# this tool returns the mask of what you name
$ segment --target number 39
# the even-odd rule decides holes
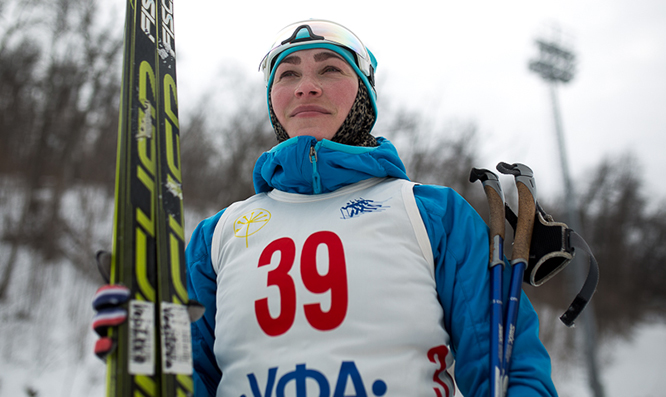
[[[300,260],[300,274],[305,288],[314,294],[321,294],[330,291],[330,309],[324,313],[320,303],[312,303],[303,305],[305,316],[310,325],[317,330],[324,331],[332,330],[340,325],[346,316],[348,303],[348,293],[346,265],[342,240],[334,233],[327,230],[315,233],[308,237],[304,244]],[[277,286],[280,294],[280,311],[278,317],[272,317],[269,311],[268,298],[263,298],[255,301],[255,311],[258,324],[265,333],[270,336],[278,336],[287,332],[294,323],[297,308],[296,297],[296,289],[294,281],[288,273],[291,269],[296,259],[296,246],[293,240],[285,237],[271,242],[263,251],[259,260],[258,267],[269,265],[273,256],[276,252],[280,252],[280,261],[276,268],[268,272],[267,281],[267,286]],[[328,253],[328,273],[320,274],[317,269],[317,250],[320,245],[326,245]]]

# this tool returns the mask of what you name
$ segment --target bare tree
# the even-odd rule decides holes
[[[662,265],[666,259],[666,248],[663,244],[666,233],[666,208],[663,202],[649,201],[645,195],[641,180],[641,167],[637,159],[629,154],[618,158],[604,160],[589,173],[590,178],[580,182],[584,187],[579,202],[583,229],[582,233],[598,260],[600,269],[600,280],[597,292],[594,297],[594,305],[598,336],[602,340],[614,337],[629,337],[636,325],[657,318],[663,319],[666,314],[666,290],[662,287],[666,281],[666,268]],[[571,286],[574,270],[571,266],[539,288],[525,286],[526,292],[537,308],[542,322],[554,326],[562,326],[556,319],[568,306],[580,285]],[[572,332],[559,333],[551,331],[548,326],[541,326],[542,338],[552,353],[564,357],[573,357],[575,345]],[[539,199],[544,207],[558,220],[565,219],[566,210],[555,197]],[[578,261],[578,265],[586,266],[586,260]]]
[[[68,237],[70,229],[63,217],[62,198],[68,187],[81,182],[102,184],[112,189],[118,111],[120,35],[114,32],[112,23],[106,26],[97,23],[97,1],[61,0],[55,2],[14,0],[3,5],[13,12],[4,18],[9,22],[0,39],[0,146],[2,153],[0,172],[3,176],[15,178],[24,196],[24,205],[7,219],[2,238],[12,244],[12,250],[0,276],[0,299],[4,296],[12,275],[18,246],[26,246],[41,254],[45,263],[64,256],[63,243]],[[82,269],[88,269],[88,263],[74,262]]]
[[[407,170],[410,179],[420,183],[436,184],[453,188],[467,200],[478,211],[483,215],[487,215],[487,204],[482,190],[469,182],[469,175],[472,168],[478,166],[479,160],[477,149],[477,127],[473,121],[463,122],[451,121],[441,126],[435,126],[432,119],[426,114],[404,109],[391,109],[389,104],[389,108],[379,110],[385,119],[379,124],[375,135],[385,135],[396,145]]]
[[[201,211],[209,212],[219,210],[238,200],[244,199],[254,194],[252,175],[254,165],[260,154],[274,146],[277,142],[268,118],[262,84],[253,85],[241,74],[232,70],[223,77],[213,91],[221,92],[234,98],[214,97],[212,93],[203,96],[182,133],[182,154],[185,203]],[[233,94],[238,92],[245,93],[241,98]],[[234,106],[224,106],[230,102]]]
[[[659,205],[652,210],[642,187],[641,168],[634,156],[626,155],[616,159],[603,161],[598,167],[588,189],[583,196],[581,210],[584,230],[602,268],[601,279],[596,306],[599,330],[604,334],[628,334],[635,324],[644,321],[649,315],[666,315],[666,290],[662,287],[666,277],[666,268],[662,265],[666,259],[666,250],[663,245],[663,238],[666,234],[665,207]]]

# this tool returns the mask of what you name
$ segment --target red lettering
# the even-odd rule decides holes
[[[444,345],[440,345],[429,350],[427,354],[430,361],[436,364],[439,362],[439,368],[434,372],[433,381],[443,389],[444,395],[438,386],[433,388],[437,397],[451,396],[449,386],[441,377],[442,374],[449,379],[451,379],[449,374],[446,371],[447,367],[446,358],[449,353],[449,349]]]
[[[337,327],[343,322],[347,312],[348,296],[346,265],[343,246],[339,237],[334,233],[325,231],[312,234],[305,242],[301,260],[301,273],[304,285],[312,293],[321,294],[330,291],[331,302],[330,309],[326,312],[321,309],[321,304],[313,303],[304,305],[305,314],[308,321],[314,328],[323,331],[331,330]],[[316,256],[319,245],[326,245],[328,253],[328,271],[324,274],[318,274]]]
[[[315,294],[322,294],[330,292],[330,308],[326,311],[322,310],[321,303],[310,303],[304,305],[304,312],[307,320],[313,328],[322,331],[328,331],[340,326],[346,317],[348,305],[348,288],[345,256],[342,241],[335,233],[328,231],[323,231],[312,234],[305,242],[301,256],[300,272],[303,284],[307,290]],[[257,320],[262,330],[269,336],[278,336],[287,332],[293,325],[295,318],[297,304],[296,290],[293,278],[288,274],[294,265],[296,254],[296,247],[294,241],[289,238],[282,238],[272,242],[265,248],[260,256],[258,267],[262,267],[270,264],[274,254],[279,252],[280,257],[278,266],[268,272],[267,281],[267,287],[278,286],[280,297],[280,311],[277,317],[271,316],[267,297],[255,301],[255,311]],[[319,273],[317,265],[317,251],[325,246],[328,256],[328,269],[324,274]]]
[[[288,238],[282,238],[272,242],[265,248],[260,257],[258,267],[260,267],[270,264],[273,256],[276,252],[280,252],[280,260],[278,266],[274,269],[268,272],[267,286],[278,286],[280,294],[280,313],[276,318],[272,317],[269,310],[268,297],[255,301],[255,311],[258,322],[261,328],[267,335],[276,336],[283,334],[292,326],[295,318],[296,308],[296,292],[293,280],[288,273],[293,265],[295,257],[295,252],[296,248],[294,242]]]

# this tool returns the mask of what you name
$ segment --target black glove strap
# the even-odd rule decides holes
[[[587,243],[580,235],[569,228],[570,234],[570,242],[571,246],[581,249],[587,253],[589,257],[589,268],[586,280],[580,291],[568,309],[560,318],[563,323],[569,327],[573,325],[574,321],[590,301],[596,290],[599,278],[599,273],[598,264]]]
[[[582,237],[563,223],[554,221],[552,217],[545,212],[537,202],[534,226],[530,248],[529,260],[525,273],[523,281],[537,287],[545,283],[565,268],[574,257],[575,249],[579,248],[587,253],[589,257],[589,268],[587,278],[582,288],[568,309],[560,318],[565,325],[571,326],[591,299],[596,290],[599,277],[598,264],[588,245]],[[517,216],[507,204],[505,210],[505,217],[515,231],[517,221]]]

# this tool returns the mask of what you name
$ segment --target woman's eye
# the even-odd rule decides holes
[[[331,65],[327,66],[326,66],[323,71],[326,73],[327,72],[339,72],[340,70],[340,69],[334,66],[329,66]]]
[[[287,70],[280,73],[280,78],[285,78],[295,76],[295,72],[290,70]]]

